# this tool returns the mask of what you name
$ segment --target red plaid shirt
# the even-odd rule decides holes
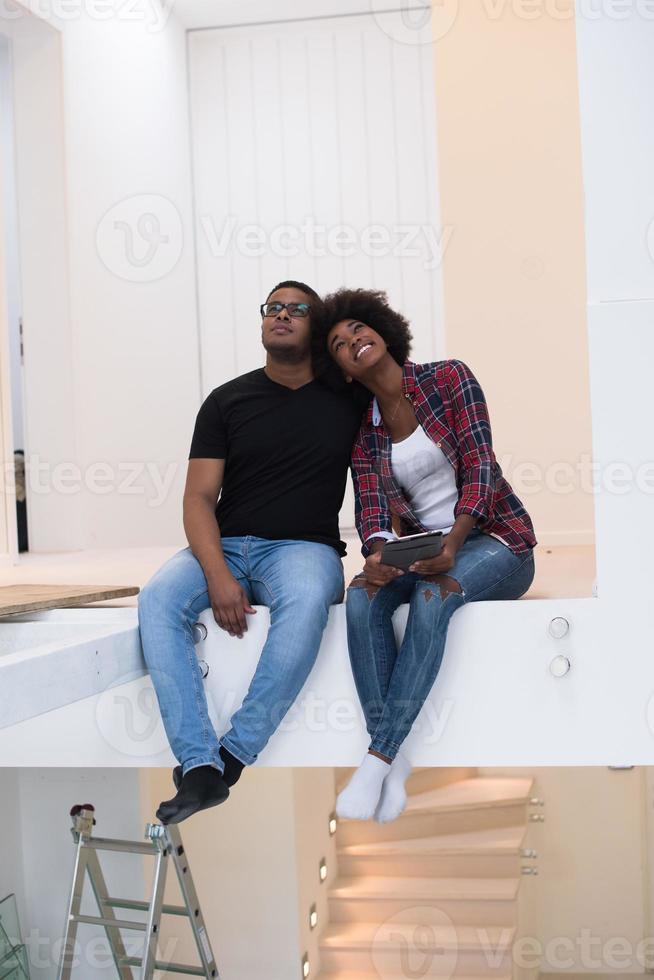
[[[503,476],[493,451],[490,422],[483,392],[476,378],[463,362],[453,359],[419,365],[407,360],[403,370],[403,392],[411,400],[419,424],[447,457],[454,468],[458,494],[455,516],[469,514],[476,518],[480,529],[500,539],[516,553],[526,552],[536,544],[532,522],[523,505]],[[392,515],[399,518],[403,536],[429,530],[420,523],[409,501],[393,476],[391,461],[392,442],[383,422],[376,426],[373,421],[374,400],[363,422],[352,452],[352,470],[355,493],[356,526],[362,542],[364,555],[370,553],[366,543],[381,532],[392,532]]]

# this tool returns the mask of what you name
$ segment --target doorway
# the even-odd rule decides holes
[[[7,458],[10,467],[13,454],[13,485],[15,489],[15,515],[8,515],[8,520],[16,520],[16,546],[19,553],[26,552],[29,546],[26,494],[25,461],[27,452],[25,432],[22,318],[15,149],[14,131],[15,127],[13,89],[12,49],[10,39],[0,33],[0,189],[4,219],[4,296],[6,323],[6,346],[8,369],[5,376],[9,378],[11,414],[11,448]]]
[[[23,449],[26,475],[24,500],[30,553],[73,550],[79,546],[80,510],[77,496],[61,491],[54,479],[57,465],[77,460],[73,378],[73,337],[70,309],[64,119],[61,31],[41,17],[21,8],[20,17],[0,17],[2,51],[0,85],[0,117],[10,121],[0,132],[0,296],[9,300],[0,302],[0,458],[3,464],[0,485],[3,501],[0,516],[0,561],[18,562],[18,513],[16,507],[14,450]]]

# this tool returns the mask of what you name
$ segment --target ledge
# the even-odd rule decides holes
[[[452,620],[442,669],[406,746],[416,766],[645,764],[649,760],[654,722],[654,662],[644,644],[629,644],[623,616],[599,600],[586,598],[473,603],[460,609]],[[0,650],[7,649],[9,635],[21,648],[0,655],[0,765],[170,766],[173,762],[139,646],[136,608],[55,610],[0,623]],[[297,700],[258,762],[267,766],[351,766],[359,764],[368,742],[351,672],[345,636],[345,606],[333,607],[318,660]],[[268,631],[268,609],[260,607],[244,640],[229,637],[216,626],[210,609],[200,615],[208,636],[195,649],[210,667],[205,687],[216,730],[223,732],[247,690]],[[547,630],[554,617],[564,617],[571,624],[565,636],[556,640]],[[408,612],[403,606],[394,618],[397,635],[400,639]],[[558,657],[571,666],[563,676],[555,676],[550,667]],[[644,636],[644,622],[632,621],[628,627]]]

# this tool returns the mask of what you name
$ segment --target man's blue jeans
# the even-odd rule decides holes
[[[406,573],[380,588],[369,586],[359,575],[349,587],[346,604],[349,652],[355,682],[371,739],[370,748],[393,760],[407,735],[433,685],[441,665],[450,618],[464,603],[481,600],[504,600],[518,598],[526,592],[534,577],[533,550],[517,555],[501,542],[474,528],[467,537],[457,554],[454,567],[446,574],[460,584],[461,592],[449,592],[443,597],[437,584],[420,578],[418,574]],[[409,603],[409,613],[403,641],[398,651],[392,623],[393,614],[402,603]]]
[[[251,603],[270,607],[270,628],[250,687],[241,707],[233,714],[229,731],[219,740],[210,720],[201,672],[191,632],[199,614],[210,605],[207,584],[201,565],[188,547],[175,555],[153,577],[139,595],[139,625],[144,656],[152,678],[169,742],[184,771],[207,764],[224,770],[219,752],[221,744],[246,766],[254,762],[297,697],[316,660],[331,604],[342,602],[344,589],[343,568],[337,552],[330,545],[294,540],[276,541],[247,536],[222,538],[222,546],[228,568],[247,593]],[[225,642],[239,642],[226,634]]]

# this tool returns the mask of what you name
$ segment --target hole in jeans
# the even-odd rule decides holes
[[[370,584],[363,575],[359,574],[352,581],[347,589],[365,589],[370,601],[381,587]]]
[[[441,600],[445,600],[448,594],[454,593],[464,595],[463,591],[460,585],[455,579],[450,576],[442,574],[427,576],[422,580],[439,586]],[[430,589],[425,589],[424,594],[425,601],[428,602],[434,598],[434,592]]]

